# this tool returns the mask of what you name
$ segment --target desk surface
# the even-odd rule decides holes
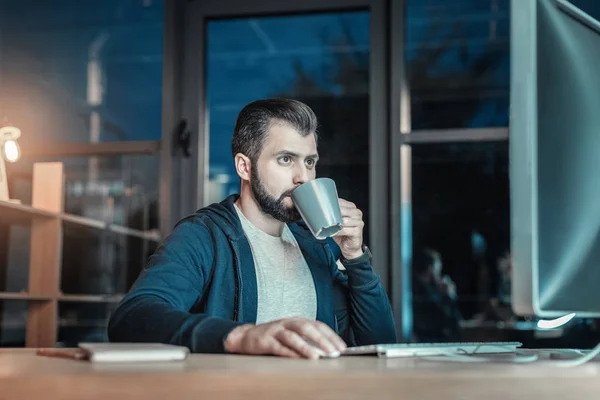
[[[295,360],[267,357],[224,355],[193,355],[185,362],[129,364],[94,364],[84,361],[36,356],[33,349],[0,349],[0,399],[24,399],[44,398],[79,399],[134,398],[170,400],[187,399],[214,399],[244,398],[293,400],[301,398],[312,399],[434,399],[438,400],[475,399],[493,400],[498,399],[576,399],[580,400],[598,398],[600,391],[600,363],[591,363],[575,368],[556,368],[543,361],[528,365],[436,362],[410,359],[381,359],[369,356],[349,357],[327,360]]]

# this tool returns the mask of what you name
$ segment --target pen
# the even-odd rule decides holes
[[[46,348],[37,349],[36,354],[40,356],[54,357],[81,360],[86,358],[86,353],[79,349],[68,349]]]

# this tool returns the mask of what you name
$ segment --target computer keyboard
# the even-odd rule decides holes
[[[447,355],[454,354],[459,355],[512,353],[516,352],[518,348],[523,344],[519,342],[462,342],[458,343],[413,343],[383,344],[349,347],[343,352],[343,356],[375,354],[381,357],[411,357],[434,356]]]

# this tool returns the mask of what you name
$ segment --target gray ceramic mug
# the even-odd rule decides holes
[[[301,185],[292,192],[291,197],[297,209],[313,235],[318,239],[323,239],[332,236],[338,232],[343,228],[343,224],[336,186],[334,180],[327,178],[319,178],[307,182]]]

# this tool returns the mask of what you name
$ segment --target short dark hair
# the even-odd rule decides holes
[[[236,154],[241,153],[247,156],[254,163],[259,157],[269,128],[274,121],[279,121],[290,126],[298,131],[303,137],[313,133],[317,139],[317,129],[318,121],[316,115],[310,107],[297,100],[281,98],[273,98],[254,101],[246,105],[240,112],[237,118],[232,139],[232,154],[234,158]]]

